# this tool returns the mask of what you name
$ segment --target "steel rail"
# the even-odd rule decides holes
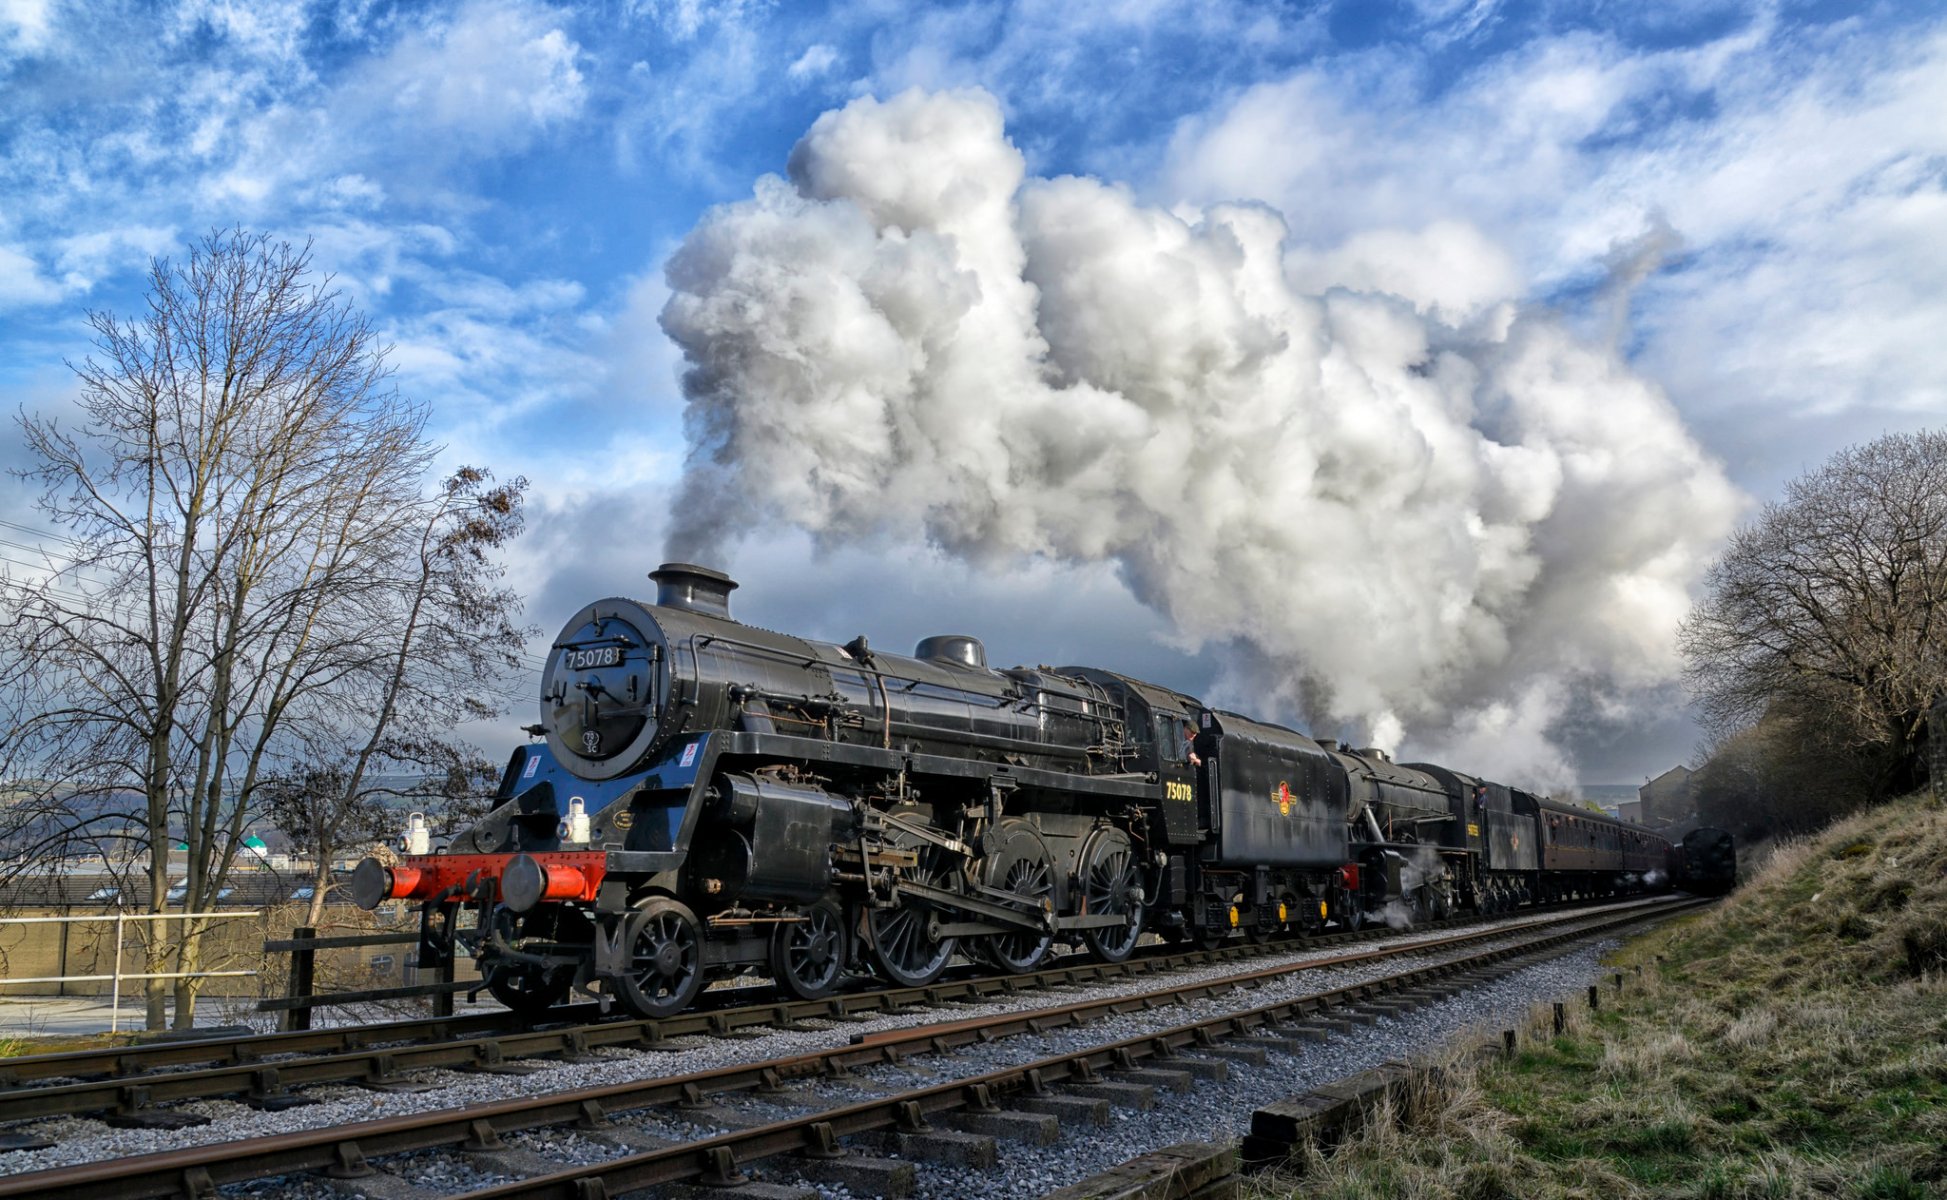
[[[1015,991],[1098,982],[1298,949],[1316,948],[1589,908],[1597,901],[1531,907],[1498,917],[1464,916],[1422,923],[1402,932],[1380,927],[1276,938],[1260,943],[1241,938],[1211,948],[1181,949],[1166,944],[1146,946],[1121,964],[1101,963],[1075,951],[1033,972],[1010,976],[980,975],[974,966],[919,988],[872,987],[811,1001],[785,1000],[768,984],[706,990],[699,997],[699,1006],[677,1017],[660,1019],[668,1037],[720,1033],[776,1024],[781,1006],[791,1011],[785,1020],[844,1019],[919,1003],[960,1000]],[[0,1058],[0,1121],[19,1119],[5,1108],[11,1092],[46,1093],[39,1081],[59,1079],[140,1083],[153,1071],[199,1066],[252,1069],[292,1055],[338,1055],[396,1049],[412,1043],[490,1036],[502,1030],[516,1032],[533,1027],[505,1010],[480,1013],[247,1035],[178,1039]],[[629,1022],[629,1017],[604,1015],[594,1001],[560,1006],[548,1012],[544,1027],[594,1027]]]
[[[1519,945],[1486,950],[1460,961],[1419,968],[1356,985],[1253,1007],[973,1076],[678,1145],[465,1192],[466,1200],[606,1200],[646,1188],[681,1183],[727,1184],[741,1180],[740,1166],[790,1152],[827,1153],[839,1138],[884,1130],[922,1131],[929,1116],[958,1110],[1000,1112],[1000,1100],[1017,1095],[1044,1095],[1061,1082],[1098,1082],[1105,1071],[1129,1069],[1146,1060],[1170,1060],[1182,1051],[1215,1046],[1219,1037],[1240,1037],[1287,1020],[1317,1016],[1337,1006],[1430,983],[1460,971],[1538,955],[1592,935],[1708,903],[1695,901],[1646,912],[1639,910],[1585,928],[1559,932]],[[906,1056],[886,1045],[887,1062]],[[961,1043],[986,1039],[969,1030]]]
[[[1326,947],[1344,939],[1340,934],[1306,943],[1241,944],[1127,960],[1120,964],[1084,963],[1048,968],[1021,976],[975,976],[959,981],[838,995],[815,1001],[777,1001],[721,1010],[691,1010],[669,1018],[611,1020],[575,1025],[496,1029],[482,1035],[396,1044],[374,1044],[371,1038],[345,1051],[266,1061],[246,1056],[199,1069],[155,1072],[68,1084],[43,1084],[0,1091],[0,1122],[110,1112],[131,1117],[162,1104],[237,1095],[264,1107],[292,1103],[291,1089],[338,1083],[388,1084],[408,1073],[425,1069],[492,1070],[517,1059],[556,1056],[577,1057],[602,1048],[654,1049],[680,1037],[729,1035],[758,1027],[797,1028],[804,1020],[855,1020],[912,1008],[977,1001],[1027,991],[1099,982],[1259,956],[1297,945]]]
[[[263,1101],[293,1084],[366,1080],[394,1071],[421,1049],[502,1041],[500,1058],[483,1049],[486,1064],[521,1057],[582,1053],[593,1046],[649,1044],[680,1036],[715,1036],[812,1020],[850,1020],[916,1005],[963,1002],[1023,991],[1101,982],[1255,957],[1482,923],[1470,916],[1399,931],[1372,928],[1256,943],[1241,939],[1211,948],[1152,947],[1121,963],[1101,963],[1077,953],[1035,971],[1011,976],[970,973],[917,987],[884,987],[841,993],[814,1001],[779,999],[768,984],[703,992],[704,1005],[666,1019],[605,1018],[593,1003],[561,1007],[533,1027],[504,1012],[223,1038],[184,1040],[0,1059],[0,1122],[50,1115],[128,1110],[155,1102],[243,1094]],[[332,1060],[365,1059],[380,1072],[339,1067],[336,1074],[283,1078],[282,1071],[300,1064],[287,1056],[309,1056]],[[469,1060],[435,1051],[431,1066],[467,1065]],[[51,1087],[42,1082],[55,1078],[84,1081]],[[163,1091],[136,1089],[165,1081]],[[266,1069],[280,1075],[258,1077]]]
[[[369,1174],[372,1157],[450,1145],[494,1146],[501,1135],[545,1126],[603,1127],[612,1113],[672,1104],[695,1106],[714,1094],[778,1089],[785,1081],[841,1076],[850,1070],[1019,1034],[1036,1034],[1102,1017],[1222,994],[1283,974],[1542,931],[1543,936],[1365,982],[1177,1027],[1186,1029],[1245,1018],[1253,1029],[1276,1018],[1262,1014],[1303,1015],[1461,973],[1478,966],[1685,911],[1695,903],[1632,905],[1622,913],[1578,913],[1525,924],[1370,950],[1180,986],[910,1030],[806,1054],[657,1079],[643,1080],[171,1151],[0,1177],[0,1197],[33,1195],[38,1200],[135,1200],[212,1195],[217,1186],[313,1169],[344,1179]],[[637,1182],[632,1175],[599,1191],[520,1192],[506,1195],[592,1196],[704,1175],[723,1162],[717,1149],[733,1146],[731,1163],[808,1145],[804,1139],[824,1136],[810,1127],[856,1110],[875,1113],[871,1124],[833,1124],[838,1135],[899,1124],[902,1101],[920,1100],[922,1113],[958,1105],[945,1097],[982,1077],[674,1148],[610,1161],[610,1168],[652,1161],[678,1173]],[[1173,1029],[1082,1053],[1114,1059],[1115,1048],[1177,1038]],[[603,1167],[546,1176],[508,1187],[599,1175]],[[784,1139],[776,1143],[738,1141],[759,1133]],[[1033,1082],[1025,1067],[1001,1076]],[[468,1195],[499,1197],[500,1188]]]
[[[0,1059],[0,1093],[48,1079],[135,1078],[154,1070],[206,1064],[244,1065],[277,1055],[344,1053],[389,1042],[477,1035],[510,1025],[511,1013],[496,1011],[444,1018],[415,1019],[371,1025],[348,1025],[312,1030],[238,1036],[219,1036],[139,1043],[122,1046],[66,1051]],[[591,1010],[575,1017],[593,1016],[592,1006],[575,1006]]]
[[[252,1066],[276,1056],[344,1053],[526,1029],[535,1026],[597,1026],[631,1019],[603,1014],[595,1001],[552,1008],[543,1022],[525,1022],[505,1010],[320,1029],[162,1041],[0,1058],[0,1105],[8,1092],[45,1079],[111,1079],[138,1082],[147,1072],[195,1065]],[[1011,980],[1017,990],[1053,986],[1147,973],[1306,946],[1326,946],[1388,934],[1392,931],[1368,929],[1280,939],[1264,944],[1242,941],[1193,951],[1152,944],[1121,964],[1101,963],[1076,952],[1033,972],[1012,976],[978,976],[979,967],[968,967],[922,988],[872,987],[839,993],[813,1002],[781,998],[771,984],[755,984],[704,991],[683,1019],[712,1021],[711,1029],[685,1028],[668,1036],[735,1030],[772,1023],[779,1005],[788,1005],[805,1017],[853,1016],[911,1004],[920,993],[980,984],[983,978]],[[1088,979],[1067,978],[1080,971]]]

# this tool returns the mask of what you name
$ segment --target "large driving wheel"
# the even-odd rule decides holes
[[[947,916],[929,902],[903,894],[894,907],[868,910],[867,936],[873,964],[882,976],[900,986],[915,987],[934,982],[943,972],[956,947],[957,938],[938,936],[939,925]],[[926,842],[918,847],[918,865],[900,870],[900,878],[944,889],[956,888],[957,874],[947,852]]]
[[[630,963],[620,981],[622,1000],[638,1015],[653,1018],[671,1016],[688,1007],[703,986],[703,930],[693,911],[677,900],[658,896],[643,901],[625,920],[624,939]]]
[[[841,978],[848,954],[848,941],[844,917],[838,906],[830,901],[821,901],[804,909],[801,921],[779,924],[771,939],[771,970],[779,986],[801,999],[819,999],[831,993]]]
[[[1054,870],[1052,856],[1040,835],[1028,823],[1012,819],[1001,826],[997,848],[984,859],[981,873],[985,886],[1014,894],[1042,913],[1051,911],[1054,898]],[[999,968],[1018,974],[1033,971],[1045,961],[1054,941],[1051,930],[1018,930],[983,938],[982,957]]]
[[[1084,944],[1095,957],[1107,962],[1122,962],[1131,955],[1141,935],[1146,900],[1134,849],[1125,831],[1109,826],[1093,833],[1082,853],[1078,872],[1082,890],[1082,913],[1088,915],[1112,914],[1126,918],[1123,924],[1086,928],[1083,933]]]
[[[1367,922],[1365,913],[1361,905],[1359,896],[1355,893],[1341,889],[1335,889],[1330,907],[1333,919],[1341,929],[1350,932],[1356,932],[1362,929]]]

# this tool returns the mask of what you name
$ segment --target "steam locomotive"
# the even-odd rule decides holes
[[[1721,829],[1706,826],[1693,829],[1684,835],[1677,849],[1677,885],[1697,895],[1721,895],[1730,891],[1737,883],[1737,867],[1734,842],[1731,834]]]
[[[990,669],[981,642],[961,634],[925,638],[910,657],[874,649],[863,636],[838,646],[743,625],[729,615],[730,577],[708,568],[671,562],[653,573],[658,600],[601,599],[573,615],[552,647],[544,677],[538,742],[514,751],[492,812],[438,853],[362,862],[353,874],[353,900],[370,909],[394,899],[422,905],[422,965],[444,954],[472,953],[492,994],[514,1009],[536,1014],[579,990],[651,1018],[683,1010],[710,978],[755,969],[798,998],[825,996],[858,970],[907,986],[934,981],[957,954],[1000,971],[1030,971],[1063,944],[1114,962],[1130,955],[1145,932],[1194,943],[1510,908],[1523,903],[1618,894],[1668,885],[1673,847],[1650,831],[1434,764],[1394,764],[1382,750],[1344,748],[1109,671],[1083,667]]]

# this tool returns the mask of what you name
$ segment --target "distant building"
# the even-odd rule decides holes
[[[1635,785],[1627,784],[1593,783],[1582,782],[1577,784],[1577,792],[1582,800],[1613,815],[1618,806],[1626,802],[1635,804],[1637,789]]]
[[[1639,821],[1653,828],[1665,828],[1689,817],[1694,809],[1690,783],[1692,771],[1679,765],[1648,781],[1638,789]]]
[[[1616,816],[1621,820],[1640,823],[1642,819],[1642,803],[1639,799],[1620,803],[1616,807]]]

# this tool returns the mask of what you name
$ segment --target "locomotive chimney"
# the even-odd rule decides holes
[[[728,602],[729,593],[740,585],[724,573],[697,565],[685,563],[664,563],[648,577],[657,584],[657,605],[684,610],[731,620]]]

